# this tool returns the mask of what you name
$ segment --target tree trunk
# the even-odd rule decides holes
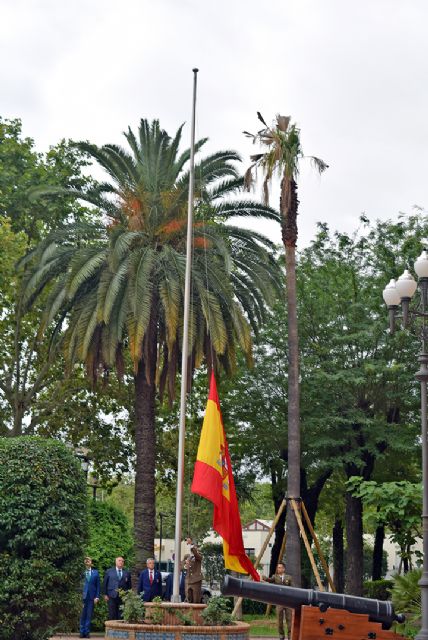
[[[343,593],[344,589],[344,544],[343,535],[344,533],[342,520],[338,518],[335,522],[333,529],[333,578],[334,584],[338,593]]]
[[[280,517],[277,525],[275,529],[275,539],[271,550],[270,571],[269,575],[273,575],[275,573],[277,565],[279,561],[283,561],[283,558],[279,557],[285,533],[285,528],[286,510],[285,508]],[[289,572],[288,563],[286,565],[287,569],[287,573]],[[279,506],[275,509],[275,513],[277,513]]]
[[[298,210],[297,187],[295,180],[284,175],[281,185],[281,198],[280,202],[282,234],[285,249],[288,334],[288,469],[287,492],[288,497],[300,499],[300,426],[299,393],[299,354],[297,308],[296,279],[296,266],[295,251],[297,240],[297,214]],[[286,564],[288,573],[292,575],[294,586],[301,586],[301,557],[300,534],[297,522],[290,503],[287,504],[287,512]]]
[[[408,573],[409,569],[409,559],[406,554],[406,556],[403,559],[403,572],[404,574]]]
[[[346,566],[346,593],[357,596],[362,596],[363,592],[363,538],[362,515],[362,500],[353,496],[348,492],[346,492],[346,531],[347,543]]]
[[[136,461],[134,520],[135,556],[135,569],[139,572],[144,568],[148,557],[153,557],[154,551],[155,525],[155,455],[156,451],[155,432],[155,381],[147,382],[144,364],[140,362],[137,374],[134,376],[135,394],[135,437]]]
[[[383,550],[383,546],[385,535],[385,530],[384,525],[380,525],[376,528],[375,537],[373,554],[372,575],[372,580],[378,580],[382,579],[382,570]]]
[[[324,472],[314,481],[312,485],[308,486],[307,481],[307,473],[305,469],[301,469],[301,497],[306,509],[308,515],[314,529],[315,529],[315,521],[318,508],[320,495],[327,481],[332,476],[332,469],[329,469]],[[309,542],[312,542],[312,535],[305,522],[305,519],[303,521]]]
[[[295,258],[295,247],[286,247],[286,271],[288,315],[288,442],[288,475],[287,494],[289,498],[300,498],[300,423],[299,400],[299,365],[298,342],[296,285]],[[298,587],[301,585],[301,561],[300,534],[296,518],[290,503],[287,503],[287,512],[286,564],[288,573],[292,575],[294,585]]]
[[[287,495],[296,499],[300,498],[300,421],[299,398],[299,354],[297,308],[296,281],[296,269],[295,250],[297,239],[297,211],[298,207],[297,188],[295,181],[284,176],[281,187],[281,203],[282,235],[285,248],[288,334],[288,472]],[[301,586],[301,562],[300,535],[298,525],[291,504],[287,504],[287,525],[286,560],[287,572],[292,575],[294,586]]]
[[[14,413],[13,420],[14,418],[13,427],[10,435],[13,437],[22,436],[22,429],[24,413],[24,404],[19,398],[15,404],[14,409]]]

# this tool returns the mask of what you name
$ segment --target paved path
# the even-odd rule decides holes
[[[75,640],[79,638],[78,632],[73,634],[58,634],[51,638],[51,640]],[[275,640],[275,636],[266,637],[264,636],[251,636],[250,640]],[[98,633],[100,632],[91,633],[91,640],[100,640],[105,638],[104,634]]]
[[[75,633],[73,634],[59,634],[52,637],[51,640],[75,640],[79,638],[79,633]],[[103,633],[95,632],[90,634],[91,640],[104,639],[105,637]]]

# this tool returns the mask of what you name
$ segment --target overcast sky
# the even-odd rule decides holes
[[[63,138],[88,139],[97,143],[118,142],[128,124],[136,128],[141,117],[157,117],[171,134],[184,121],[190,122],[192,67],[199,67],[197,135],[210,137],[210,149],[233,148],[242,154],[246,166],[252,147],[242,134],[242,129],[257,130],[256,110],[260,110],[269,123],[277,112],[292,116],[301,128],[304,152],[322,157],[331,167],[321,178],[309,167],[302,171],[300,183],[300,247],[314,235],[316,220],[327,221],[331,227],[346,231],[354,230],[363,211],[370,219],[396,217],[399,211],[411,211],[414,204],[428,208],[428,2],[424,0],[124,0],[0,0],[0,116],[23,118],[24,133],[34,138],[41,151]],[[190,135],[188,125],[183,135],[187,147]]]

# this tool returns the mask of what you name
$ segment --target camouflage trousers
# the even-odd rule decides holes
[[[202,582],[196,582],[198,583],[188,584],[186,591],[186,596],[187,602],[192,603],[200,603],[201,599],[201,594]]]
[[[284,627],[284,617],[285,617],[287,628],[287,636],[289,640],[291,636],[292,609],[281,606],[276,606],[277,621],[278,629],[278,634],[281,639],[285,638]]]

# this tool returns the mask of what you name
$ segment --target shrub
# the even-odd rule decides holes
[[[395,631],[408,637],[412,638],[416,635],[420,628],[421,608],[421,592],[418,583],[421,578],[422,570],[418,569],[407,573],[407,574],[395,576],[392,592],[392,599],[395,611],[406,615],[406,620],[403,624],[395,625]]]
[[[394,580],[381,579],[383,580],[369,581],[365,581],[363,587],[363,595],[369,598],[381,600],[389,600],[391,597],[391,591],[394,584]]]
[[[265,614],[267,609],[267,604],[262,602],[256,601],[246,598],[244,598],[242,602],[242,613],[245,614],[258,615]],[[274,610],[274,605],[273,608]]]
[[[210,599],[206,607],[201,614],[205,625],[220,626],[232,624],[233,618],[229,608],[229,601],[222,596],[212,596]]]
[[[140,595],[131,590],[127,591],[120,590],[119,592],[122,602],[121,609],[124,621],[128,623],[140,623],[144,620],[145,614],[145,610],[144,603]]]
[[[90,500],[89,509],[89,541],[85,552],[93,559],[94,565],[100,572],[101,581],[105,571],[114,565],[115,557],[124,556],[128,568],[133,564],[133,542],[132,533],[126,516],[116,507],[107,503]],[[94,610],[94,614],[91,626],[93,630],[104,631],[104,623],[108,618],[107,604],[102,597]]]
[[[66,627],[70,612],[77,614],[78,600],[77,596],[84,552],[83,547],[87,532],[87,513],[85,480],[78,462],[62,443],[55,441],[32,437],[0,438],[0,640],[43,640],[51,636],[56,629]]]
[[[87,547],[87,554],[92,558],[97,569],[103,572],[114,565],[115,558],[119,556],[124,556],[127,568],[133,565],[133,542],[132,533],[127,519],[122,511],[108,503],[91,500],[89,507],[89,541]]]

